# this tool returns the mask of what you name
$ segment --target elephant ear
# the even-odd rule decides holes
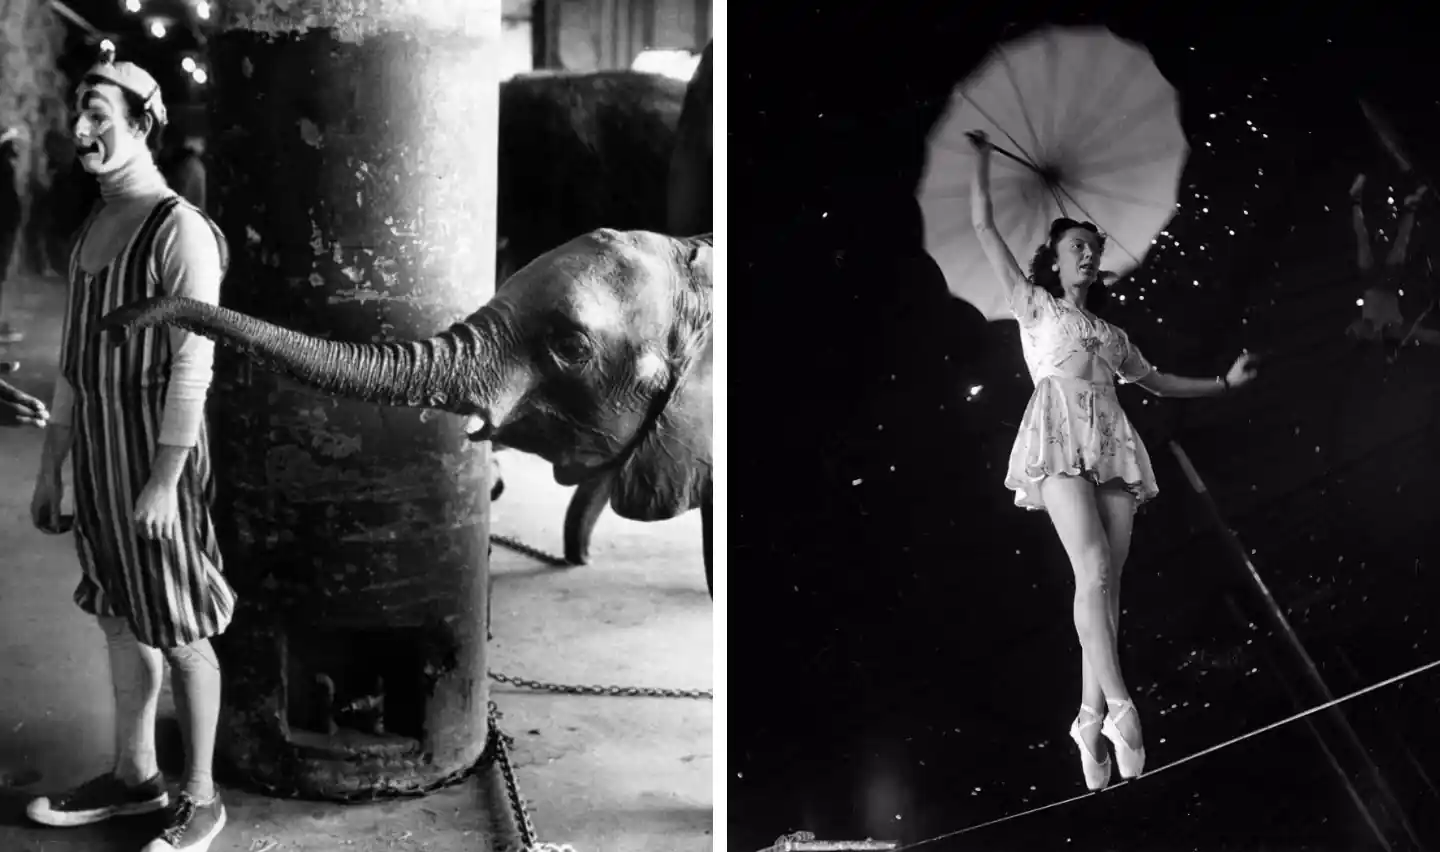
[[[647,433],[621,465],[612,492],[611,507],[619,516],[638,521],[664,520],[701,506],[712,481],[713,336],[712,299],[712,245],[709,235],[697,239],[679,240],[676,321],[670,336],[670,369],[680,374],[665,404]]]

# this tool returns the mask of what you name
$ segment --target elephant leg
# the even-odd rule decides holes
[[[564,527],[564,546],[566,560],[573,565],[583,565],[588,563],[589,549],[593,531],[610,498],[612,475],[608,474],[578,484],[568,507]]]
[[[498,500],[503,493],[505,488],[505,483],[503,477],[503,472],[499,460],[492,449],[490,457],[491,485],[490,483],[490,498],[492,503]]]
[[[703,547],[704,563],[708,590],[713,600],[714,593],[713,580],[713,501],[708,489],[701,506]]]
[[[487,577],[486,606],[485,624],[486,626],[487,642],[494,640],[493,631],[493,610],[494,588],[494,575],[490,573]],[[493,554],[493,544],[488,549],[487,561]]]

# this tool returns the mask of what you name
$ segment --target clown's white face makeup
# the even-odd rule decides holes
[[[122,89],[107,82],[93,85],[82,85],[77,94],[77,116],[74,127],[74,135],[78,158],[83,168],[92,174],[105,175],[124,167],[138,155],[147,153],[144,122],[138,128],[131,125]]]

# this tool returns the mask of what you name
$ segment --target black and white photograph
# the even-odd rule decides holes
[[[1435,495],[1440,343],[1436,152],[1440,137],[1440,42],[1421,7],[1382,3],[1258,4],[899,3],[787,3],[747,6],[737,19],[727,120],[732,279],[727,290],[726,613],[726,841],[737,852],[860,850],[1415,850],[1440,848],[1439,640],[1435,611],[1440,544]]]
[[[571,852],[712,850],[715,813],[715,367],[716,359],[715,44],[723,39],[724,5],[697,0],[15,0],[0,17],[0,462],[0,772],[0,849],[4,852]]]

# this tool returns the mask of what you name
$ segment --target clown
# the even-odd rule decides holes
[[[43,532],[62,533],[70,526],[60,515],[63,463],[71,456],[76,493],[73,530],[82,574],[74,601],[99,620],[106,637],[116,705],[116,755],[112,770],[67,792],[32,800],[26,812],[36,822],[59,827],[88,825],[116,817],[164,811],[163,825],[144,852],[204,852],[223,829],[226,814],[211,777],[222,677],[209,640],[229,626],[236,598],[224,575],[211,518],[214,487],[203,408],[212,376],[213,342],[182,331],[150,330],[114,347],[99,336],[94,323],[108,311],[135,300],[169,293],[217,304],[228,255],[224,239],[210,218],[170,189],[153,160],[167,120],[159,86],[147,71],[104,54],[77,88],[73,131],[79,165],[98,180],[101,197],[77,235],[69,266],[70,287],[53,409],[32,502],[32,520]],[[172,801],[156,761],[155,726],[164,662],[171,666],[188,767],[183,788]]]

